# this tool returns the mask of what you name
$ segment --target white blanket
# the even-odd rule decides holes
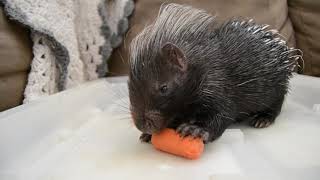
[[[113,48],[119,46],[125,33],[128,28],[128,22],[127,17],[132,13],[134,6],[133,0],[32,0],[0,0],[3,4],[6,12],[9,17],[27,26],[31,31],[31,37],[33,41],[33,59],[27,85],[25,91],[25,98],[24,103],[31,101],[40,97],[49,95],[78,85],[86,81],[93,80],[98,78],[104,76],[108,69],[107,64],[107,60],[110,56]]]

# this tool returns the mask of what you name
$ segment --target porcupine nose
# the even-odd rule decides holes
[[[143,132],[145,132],[144,124],[142,119],[137,119],[139,120],[135,120],[134,123],[137,129],[138,129]]]
[[[141,117],[136,117],[134,122],[136,127],[142,132],[150,134],[153,133],[155,128],[153,124],[152,119],[149,118],[145,116],[139,116]]]
[[[162,129],[164,124],[163,119],[161,115],[158,111],[147,111],[144,116],[144,120],[142,126],[143,132],[147,133],[151,133],[150,134],[158,131]]]

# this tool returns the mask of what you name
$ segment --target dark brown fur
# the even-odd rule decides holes
[[[264,28],[267,26],[258,25],[251,21],[231,20],[221,25],[216,25],[213,17],[203,11],[184,6],[172,4],[162,7],[157,21],[140,34],[132,43],[130,72],[128,84],[132,115],[137,128],[143,132],[141,138],[144,142],[150,140],[150,134],[167,127],[174,128],[183,136],[190,135],[203,138],[205,142],[212,141],[219,137],[229,125],[237,121],[250,120],[252,126],[259,128],[270,126],[280,112],[283,101],[288,89],[289,79],[296,64],[296,51],[287,47],[284,41],[280,40],[277,34]],[[178,21],[188,21],[189,16],[193,20],[187,23]],[[181,23],[180,27],[175,25]],[[176,13],[180,13],[178,17]]]

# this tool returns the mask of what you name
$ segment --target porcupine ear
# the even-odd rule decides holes
[[[181,50],[180,48],[179,48],[175,45],[169,42],[162,46],[161,51],[162,57],[167,61],[177,67],[182,71],[186,71],[187,67],[187,62],[184,54]]]

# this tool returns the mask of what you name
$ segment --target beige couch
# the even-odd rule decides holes
[[[304,74],[316,76],[320,76],[320,6],[320,1],[314,0],[222,0],[164,0],[136,0],[136,7],[133,15],[130,19],[130,29],[127,34],[125,42],[121,47],[114,51],[109,62],[110,71],[109,75],[120,75],[127,74],[128,70],[128,46],[133,37],[146,25],[152,22],[158,12],[160,5],[164,2],[173,2],[187,4],[207,10],[209,12],[218,16],[218,20],[223,20],[235,16],[241,16],[255,19],[259,23],[269,24],[274,28],[279,30],[286,38],[290,46],[295,46],[303,50],[305,63]],[[4,14],[0,6],[0,111],[19,105],[22,101],[24,88],[27,80],[27,75],[32,57],[32,45],[29,36],[29,32],[18,24],[9,20]]]
[[[0,111],[19,105],[22,101],[23,97],[23,93],[27,80],[28,71],[30,68],[30,64],[32,57],[32,44],[30,39],[28,30],[23,28],[18,24],[9,20],[5,15],[2,9],[0,9]]]

